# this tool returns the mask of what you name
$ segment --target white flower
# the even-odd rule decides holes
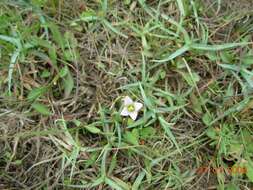
[[[138,113],[143,106],[143,104],[138,102],[134,102],[130,97],[126,96],[123,100],[124,100],[124,107],[120,115],[125,116],[129,116],[134,120],[136,120]]]

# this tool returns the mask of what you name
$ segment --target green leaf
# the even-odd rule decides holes
[[[68,74],[69,70],[67,66],[64,67],[60,70],[59,75],[62,79],[63,78]]]
[[[198,50],[213,51],[217,51],[227,49],[235,48],[241,46],[245,46],[251,44],[248,42],[243,42],[239,43],[230,43],[219,45],[215,45],[199,44],[191,44],[191,48]]]
[[[253,55],[246,55],[248,56],[244,56],[241,61],[243,61],[241,62],[245,65],[252,65],[253,63]]]
[[[249,56],[246,56],[242,58],[242,63],[246,65],[252,65],[253,63],[253,55]]]
[[[181,152],[178,144],[175,137],[174,136],[171,131],[170,128],[172,125],[173,124],[169,123],[166,121],[165,120],[161,115],[160,117],[158,117],[160,123],[168,137],[170,138],[176,147],[178,151],[182,154]]]
[[[253,73],[245,69],[244,68],[241,72],[242,77],[245,79],[250,86],[252,89],[253,87],[253,80],[252,82]]]
[[[60,31],[58,26],[52,22],[47,26],[51,29],[49,30],[51,30],[53,39],[56,43],[58,45],[61,47],[62,51],[64,51],[64,43],[65,45],[64,39]]]
[[[226,190],[240,190],[240,188],[236,185],[232,183],[231,183],[227,185],[225,189]]]
[[[146,128],[139,129],[140,138],[143,139],[147,139],[151,137],[156,134],[156,129],[152,127],[144,127]]]
[[[232,63],[234,58],[233,59],[233,55],[231,55],[228,51],[224,51],[220,53],[221,58],[224,64],[225,63]]]
[[[51,46],[53,47],[49,49],[49,56],[52,64],[55,69],[58,69],[57,61],[57,57],[56,48],[55,46]]]
[[[120,187],[122,187],[123,190],[130,190],[131,189],[129,185],[127,183],[120,179],[116,177],[112,176],[111,175],[111,179],[117,183]]]
[[[205,113],[202,118],[203,123],[207,126],[210,126],[210,122],[211,123],[213,119],[209,113]]]
[[[85,22],[96,21],[94,20],[98,20],[100,19],[96,16],[96,12],[90,9],[91,10],[89,10],[82,12],[81,17],[80,15],[80,20]]]
[[[210,51],[206,53],[206,55],[211,61],[215,61],[219,60],[219,56],[218,58],[217,53],[218,52]]]
[[[0,35],[0,40],[2,40],[8,42],[12,44],[18,48],[18,50],[21,50],[22,49],[22,45],[20,39],[7,36],[3,35]]]
[[[73,122],[78,128],[82,123],[82,122],[76,119],[74,119]]]
[[[206,131],[207,136],[212,139],[214,140],[217,139],[218,134],[217,133],[217,132],[214,127],[209,127]]]
[[[141,183],[145,176],[146,175],[144,171],[142,171],[135,180],[135,181],[132,187],[132,190],[139,190],[139,185],[140,187]]]
[[[67,67],[67,74],[63,80],[64,90],[64,94],[65,98],[69,97],[74,87],[74,81],[71,73]]]
[[[85,129],[94,134],[99,134],[103,132],[98,128],[94,126],[90,125],[86,126],[84,126]]]
[[[110,166],[108,170],[107,175],[111,175],[114,169],[116,168],[117,164],[117,154],[114,154],[112,157],[111,161],[110,162]]]
[[[189,46],[187,45],[182,46],[180,49],[179,49],[172,53],[170,53],[167,55],[165,55],[163,59],[159,60],[152,60],[155,62],[162,63],[167,62],[174,59],[179,56],[183,54],[187,51],[189,50]],[[154,65],[152,68],[155,67]],[[157,64],[156,66],[158,66]]]
[[[241,139],[242,137],[241,141],[243,142],[244,146],[246,149],[248,153],[253,154],[253,137],[249,131],[248,129],[244,128],[243,130],[242,128],[241,135]]]
[[[133,129],[131,132],[127,131],[124,135],[124,137],[125,141],[131,144],[135,145],[139,145],[139,133],[137,129]]]
[[[245,168],[246,166],[247,170],[246,174],[250,181],[253,182],[253,165],[251,161],[249,161],[247,162]]]
[[[106,177],[105,179],[105,183],[111,187],[112,189],[119,190],[124,190],[121,186],[111,179]]]
[[[43,70],[43,71],[40,76],[43,78],[47,78],[52,74],[47,70]]]
[[[203,113],[202,106],[202,104],[198,97],[195,96],[193,92],[190,96],[190,98],[192,105],[193,109],[195,112],[200,114]]]
[[[227,69],[232,70],[238,72],[236,71],[240,71],[241,68],[239,66],[232,64],[217,64],[220,66],[225,69]]]
[[[125,37],[123,38],[128,38],[128,36],[124,34],[116,28],[109,22],[107,20],[103,19],[103,21],[104,25],[108,28],[113,32],[119,35],[120,36]]]
[[[64,52],[64,58],[68,61],[72,62],[76,61],[79,56],[78,51],[76,51],[76,49],[78,45],[78,43],[73,33],[69,32],[65,32],[64,36],[65,40],[65,48],[66,48]]]
[[[180,11],[181,16],[186,16],[186,12],[184,7],[184,3],[183,0],[176,0],[178,5],[178,7]]]
[[[33,89],[29,92],[28,96],[28,100],[30,100],[31,101],[36,99],[43,95],[45,93],[46,93],[48,88],[46,87],[40,87],[38,88]]]
[[[47,116],[52,114],[48,108],[43,104],[38,103],[34,103],[31,105],[32,107],[33,108],[38,112],[44,115],[48,115]]]
[[[200,81],[200,78],[198,74],[194,72],[190,73],[192,74],[188,73],[186,73],[179,71],[181,72],[179,72],[188,84],[193,87],[193,85],[194,87],[196,83]]]

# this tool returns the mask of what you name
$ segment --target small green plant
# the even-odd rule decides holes
[[[245,167],[247,176],[250,181],[252,181],[252,162],[251,157],[253,156],[252,145],[252,134],[251,130],[245,127],[244,129],[240,129],[236,126],[231,124],[224,124],[219,128],[209,127],[206,132],[207,136],[212,139],[210,146],[214,147],[217,157],[216,163],[218,166],[229,167]],[[238,178],[238,174],[242,178],[244,174],[238,172],[234,174],[234,178]],[[230,166],[225,163],[229,162]]]

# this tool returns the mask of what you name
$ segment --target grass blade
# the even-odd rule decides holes
[[[228,49],[235,48],[241,46],[245,46],[250,44],[252,43],[247,42],[244,42],[240,43],[229,43],[220,45],[216,45],[200,44],[191,44],[191,48],[194,49],[199,50],[212,51],[216,51]]]
[[[165,119],[161,116],[157,118],[159,119],[159,121],[165,132],[172,141],[176,147],[179,153],[182,154],[180,150],[179,146],[175,138],[170,129],[171,125],[171,124],[164,120]]]
[[[124,34],[116,28],[109,22],[105,19],[103,19],[103,24],[113,32],[119,35],[120,36],[125,37],[123,38],[128,38],[128,36]]]
[[[155,62],[162,63],[167,62],[174,59],[179,56],[183,54],[190,49],[188,45],[184,45],[184,46],[177,50],[173,53],[166,56],[165,57],[164,59],[160,60],[152,60]]]

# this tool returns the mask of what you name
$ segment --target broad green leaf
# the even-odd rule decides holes
[[[139,134],[138,129],[134,129],[130,132],[128,131],[124,134],[123,138],[124,136],[125,141],[131,144],[135,145],[139,145]]]
[[[210,126],[210,124],[212,121],[213,120],[210,114],[209,113],[205,113],[202,118],[203,123],[207,126]]]
[[[144,127],[146,128],[139,129],[140,138],[145,139],[146,139],[150,138],[156,134],[156,129],[152,127]]]
[[[229,148],[228,153],[229,151],[230,155],[236,155],[234,156],[239,157],[241,154],[243,150],[243,144],[242,146],[241,142],[231,142]]]
[[[74,119],[73,122],[78,128],[82,123],[82,122],[76,119]]]
[[[217,132],[214,127],[209,127],[206,131],[206,135],[210,138],[214,140],[216,140],[218,136]]]
[[[43,104],[37,103],[33,103],[32,105],[32,109],[33,108],[38,112],[44,115],[48,115],[46,116],[53,114],[51,112],[48,108],[48,107]]]
[[[62,78],[66,76],[68,74],[69,70],[67,66],[65,66],[60,70],[59,75],[61,78]]]
[[[94,134],[99,134],[103,132],[98,128],[94,126],[90,125],[86,125],[88,126],[84,126],[85,129]]]
[[[29,92],[27,99],[31,101],[32,100],[34,100],[38,98],[44,94],[46,93],[48,88],[46,87],[41,87],[33,89]]]

